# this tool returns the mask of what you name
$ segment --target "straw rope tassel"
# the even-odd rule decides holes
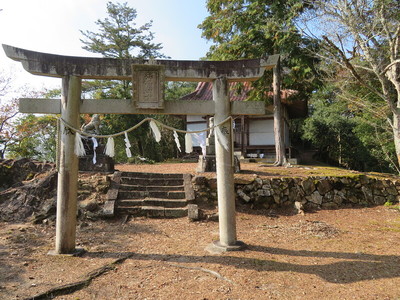
[[[190,133],[186,133],[185,138],[185,151],[186,153],[190,153],[193,152],[193,148],[192,135]]]
[[[74,152],[78,157],[81,156],[85,156],[86,154],[86,153],[82,140],[82,138],[80,134],[76,132],[75,137],[75,143]]]
[[[130,148],[127,147],[125,150],[126,150],[126,154],[129,159],[130,157],[131,159],[132,155]]]
[[[97,138],[92,137],[91,139],[93,143],[93,158],[92,160],[93,164],[96,164],[97,160],[96,148],[98,147],[98,143],[96,139]]]
[[[130,148],[131,146],[128,136],[126,130],[124,133],[125,137],[124,142],[125,140],[126,148]]]
[[[156,142],[160,142],[161,138],[161,133],[155,122],[152,119],[150,122],[150,127],[152,131],[155,138]]]
[[[180,145],[178,136],[176,132],[185,133],[185,152],[189,153],[193,152],[193,143],[191,134],[201,133],[216,128],[216,136],[222,144],[224,148],[228,149],[228,140],[218,127],[233,118],[228,116],[228,118],[219,123],[211,127],[200,130],[187,132],[186,130],[177,129],[150,118],[146,118],[130,128],[122,132],[115,133],[110,135],[101,135],[89,134],[80,130],[69,124],[61,118],[58,118],[58,123],[62,123],[65,127],[70,129],[76,133],[75,138],[75,144],[74,151],[76,155],[81,156],[86,155],[86,153],[82,140],[83,135],[90,138],[108,138],[104,153],[111,157],[115,156],[115,149],[114,137],[125,134],[126,152],[128,158],[132,156],[130,149],[131,146],[128,138],[127,133],[137,128],[148,120],[158,143],[161,138],[161,134],[158,128],[157,123],[164,128],[174,131],[175,141],[179,150],[180,149]]]
[[[126,154],[128,158],[131,158],[132,156],[131,150],[130,149],[131,145],[126,131],[124,133],[125,137],[124,142],[125,140],[126,148]]]
[[[107,140],[107,141],[104,153],[110,157],[114,157],[115,155],[115,151],[114,146],[115,146],[114,142],[114,138],[113,137],[109,137]]]
[[[179,152],[181,152],[181,147],[179,139],[179,137],[176,131],[174,129],[174,133],[173,134],[175,142],[177,146]]]

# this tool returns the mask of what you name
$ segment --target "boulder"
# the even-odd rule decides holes
[[[301,185],[305,193],[305,195],[311,195],[315,190],[315,185],[312,179],[310,178],[308,178],[301,182]]]
[[[250,202],[251,198],[242,191],[244,190],[237,190],[237,194],[240,198],[246,202]]]
[[[332,190],[333,188],[330,182],[326,179],[325,179],[318,182],[317,187],[318,192],[322,195],[324,195],[328,192]]]
[[[323,198],[321,194],[317,191],[315,191],[315,192],[311,194],[310,199],[311,202],[317,205],[321,205],[323,200]]]

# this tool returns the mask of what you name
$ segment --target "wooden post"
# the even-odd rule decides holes
[[[226,251],[231,250],[239,250],[243,244],[237,241],[236,232],[236,222],[234,180],[232,158],[233,149],[232,148],[232,122],[227,122],[216,129],[216,137],[215,141],[217,182],[218,200],[219,226],[219,234],[220,240],[214,243],[215,246]],[[218,124],[230,116],[230,103],[228,93],[228,85],[226,77],[219,77],[213,83],[213,99],[215,102],[215,124]],[[227,145],[228,149],[225,149],[219,137],[220,134],[227,138]]]
[[[60,162],[58,174],[57,203],[56,236],[56,242],[54,254],[72,254],[76,252],[75,245],[76,236],[77,204],[78,168],[78,157],[74,154],[75,138],[75,133],[61,123],[60,130]],[[81,79],[75,76],[67,76],[62,79],[61,113],[61,117],[65,122],[79,129],[79,110],[81,94]]]
[[[246,157],[245,148],[245,116],[241,116],[241,130],[240,135],[241,151],[241,155],[244,157]]]
[[[274,97],[273,95],[274,103],[274,134],[275,142],[276,158],[275,165],[280,166],[285,165],[289,164],[287,162],[285,150],[284,132],[283,123],[282,103],[281,102],[281,90],[280,88],[281,82],[280,61],[278,58],[276,65],[273,69],[273,87]]]

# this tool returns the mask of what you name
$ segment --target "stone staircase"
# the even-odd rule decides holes
[[[110,189],[108,193],[108,200],[105,205],[104,209],[105,215],[127,215],[166,218],[183,217],[188,215],[188,204],[194,203],[194,192],[192,188],[190,174],[167,174],[149,173],[127,172],[115,172],[113,176]]]

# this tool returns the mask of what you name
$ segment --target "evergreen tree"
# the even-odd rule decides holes
[[[129,7],[126,3],[117,3],[107,2],[107,11],[108,17],[103,20],[97,20],[95,24],[99,27],[97,32],[87,31],[81,31],[84,37],[82,40],[84,49],[94,53],[98,53],[105,57],[111,58],[132,59],[142,59],[165,58],[166,56],[159,52],[162,48],[161,44],[153,42],[154,38],[154,34],[150,31],[152,25],[152,21],[138,27],[135,22],[138,12],[133,8]],[[174,143],[166,145],[164,141],[158,144],[153,141],[149,127],[145,124],[128,134],[132,147],[131,149],[134,156],[144,156],[153,160],[159,161],[175,155],[174,149]],[[131,99],[131,81],[93,81],[84,83],[84,88],[93,98],[100,99]],[[105,124],[103,133],[109,134],[125,130],[141,121],[148,116],[140,115],[105,115],[103,121]],[[116,139],[116,161],[126,161],[125,149],[125,145],[122,139]],[[177,123],[170,117],[162,117],[164,122]],[[170,149],[162,149],[165,147]]]
[[[282,1],[260,0],[234,0],[230,1],[220,0],[207,0],[207,7],[210,14],[199,27],[203,30],[203,37],[214,42],[207,56],[208,58],[222,60],[257,58],[275,54],[281,54],[284,73],[282,80],[282,88],[297,90],[295,97],[304,100],[308,97],[320,82],[316,79],[315,58],[309,55],[308,48],[317,48],[318,44],[315,40],[303,38],[295,25],[295,20],[308,6],[299,0]],[[267,101],[272,101],[266,98],[267,92],[272,89],[271,81],[272,77],[270,73],[253,84],[256,89],[251,98],[261,99]],[[283,164],[282,160],[276,163]]]
[[[317,159],[327,163],[351,169],[362,171],[394,172],[398,171],[396,167],[396,158],[394,154],[394,146],[390,131],[390,127],[387,125],[385,115],[379,115],[382,111],[380,105],[377,103],[374,111],[366,109],[361,109],[357,103],[350,102],[343,96],[351,90],[343,91],[343,82],[340,81],[332,83],[326,82],[325,87],[316,92],[311,99],[310,113],[310,117],[306,119],[302,127],[303,139],[311,142],[313,147],[317,149]]]
[[[150,30],[153,21],[151,21],[139,27],[136,26],[135,20],[137,16],[137,10],[130,7],[126,4],[107,2],[107,11],[108,17],[103,20],[98,20],[94,23],[99,27],[99,32],[85,31],[81,31],[85,39],[80,40],[85,44],[84,49],[90,52],[102,54],[104,57],[115,58],[131,58],[144,59],[162,57],[166,57],[158,51],[162,49],[161,44],[153,43],[154,35]]]

